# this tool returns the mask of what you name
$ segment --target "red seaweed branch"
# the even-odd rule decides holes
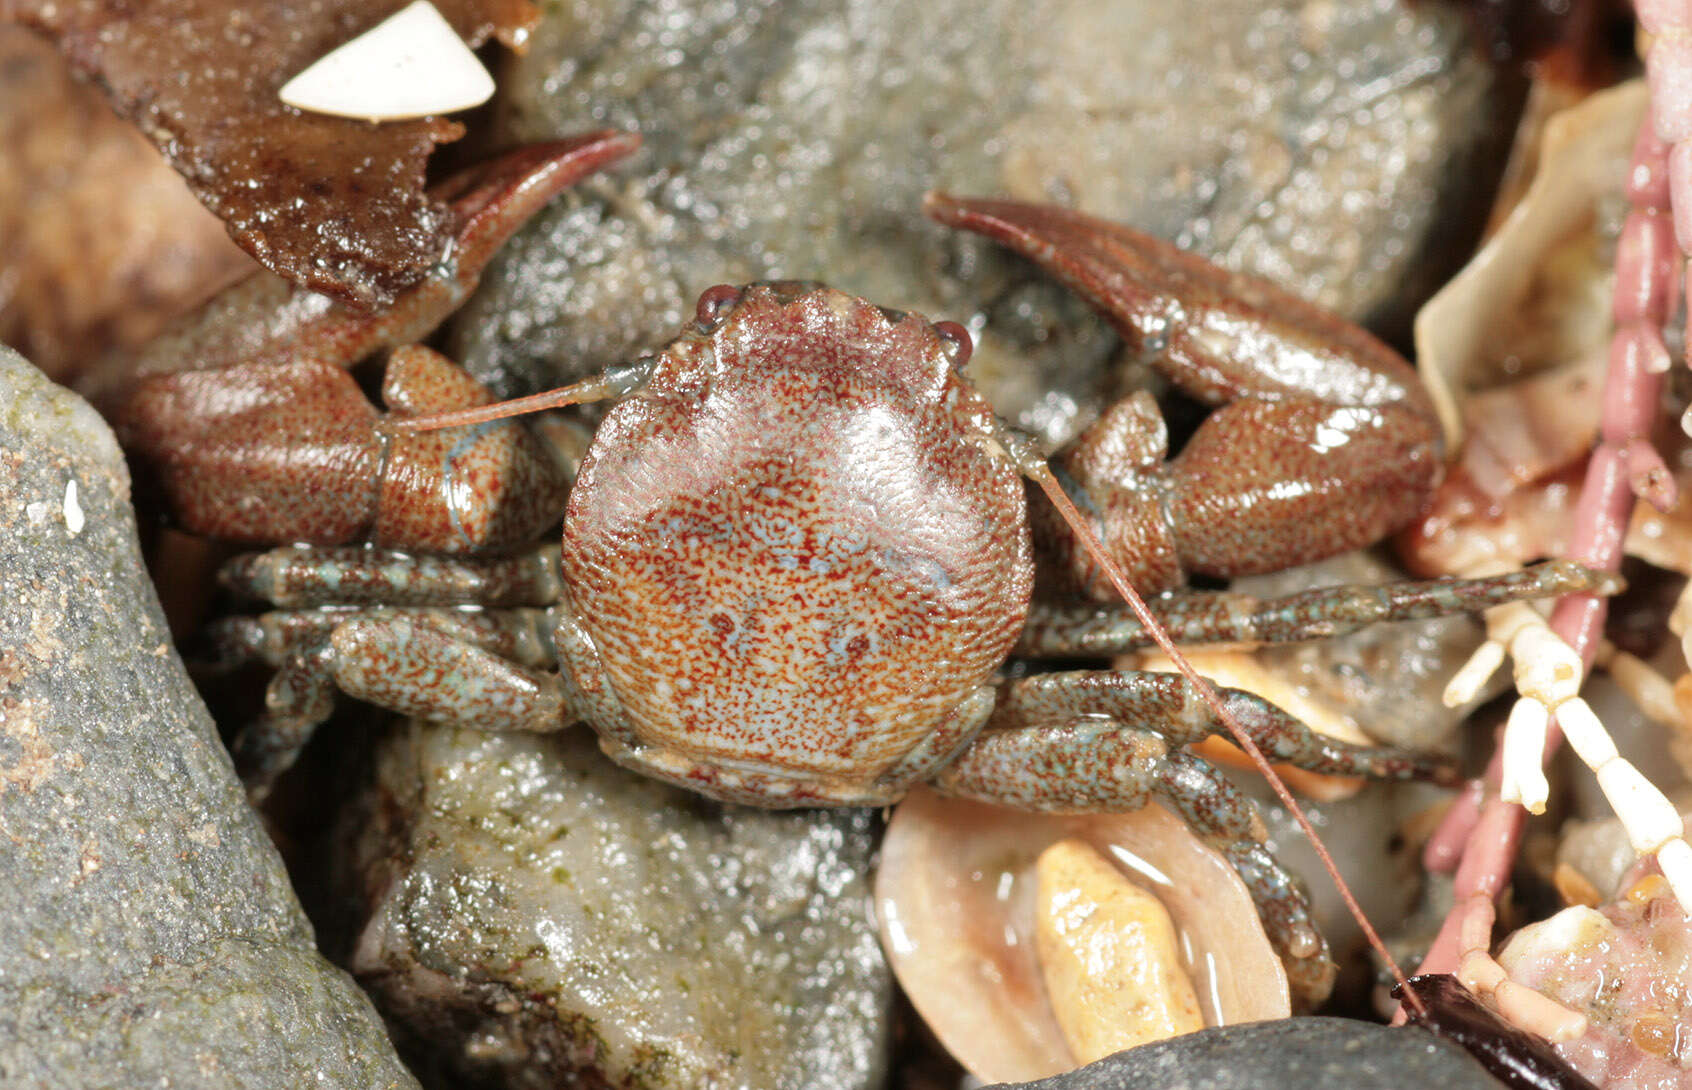
[[[1547,791],[1542,768],[1565,734],[1582,760],[1593,768],[1640,854],[1656,853],[1682,905],[1692,909],[1692,858],[1678,813],[1617,751],[1577,691],[1598,650],[1607,604],[1603,598],[1578,593],[1558,601],[1547,632],[1523,610],[1494,619],[1486,658],[1496,665],[1508,644],[1522,694],[1487,771],[1458,801],[1428,846],[1424,860],[1431,871],[1455,871],[1455,902],[1422,966],[1422,972],[1453,971],[1470,955],[1486,953],[1496,909],[1517,855],[1526,809],[1542,811]],[[1679,295],[1680,259],[1673,246],[1692,253],[1692,4],[1684,0],[1638,0],[1639,18],[1655,39],[1647,57],[1653,107],[1636,140],[1626,188],[1632,207],[1618,246],[1612,309],[1614,321],[1599,442],[1590,459],[1570,536],[1570,556],[1596,568],[1616,571],[1636,496],[1666,510],[1675,503],[1675,483],[1649,439],[1670,359],[1661,334]]]

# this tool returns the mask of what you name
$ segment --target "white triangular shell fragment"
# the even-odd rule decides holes
[[[495,91],[491,76],[431,2],[419,0],[368,31],[334,50],[291,79],[279,92],[283,102],[299,109],[337,116],[382,121],[450,113],[483,104]]]

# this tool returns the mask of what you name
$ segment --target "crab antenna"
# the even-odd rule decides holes
[[[1046,461],[1021,438],[1010,434],[1012,455],[1022,473],[1038,485],[1147,632],[1234,738],[1300,826],[1372,948],[1383,960],[1411,1006],[1425,1018],[1427,1012],[1421,1000],[1363,912],[1313,826],[1284,783],[1246,731],[1226,709],[1212,683],[1198,674],[1115,562],[1057,480]]]
[[[610,367],[599,375],[570,385],[528,396],[476,407],[413,417],[388,417],[382,425],[387,429],[406,432],[422,432],[472,425],[577,404],[620,398],[640,388],[650,376],[656,361],[649,356],[633,362]]]

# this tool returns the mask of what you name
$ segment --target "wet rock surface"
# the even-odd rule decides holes
[[[1415,1029],[1396,1029],[1337,1018],[1303,1018],[1209,1029],[1120,1053],[1069,1073],[1031,1083],[1002,1085],[988,1090],[1253,1090],[1268,1087],[1344,1086],[1351,1090],[1400,1090],[1407,1087],[1440,1087],[1446,1090],[1495,1090],[1503,1086],[1460,1048]]]
[[[367,998],[320,956],[274,850],[245,802],[214,729],[176,657],[138,553],[126,470],[111,434],[86,404],[49,383],[17,354],[0,351],[0,876],[0,1085],[26,1087],[268,1087],[308,1085],[413,1088]]]
[[[866,811],[778,813],[722,806],[622,771],[601,755],[590,732],[578,730],[550,736],[497,735],[413,725],[391,734],[378,748],[375,785],[350,811],[343,825],[358,832],[352,885],[369,913],[349,963],[397,1027],[401,1042],[442,1085],[520,1087],[593,1086],[660,1088],[852,1088],[881,1086],[886,1070],[892,986],[870,919],[868,869],[877,815]]]
[[[1437,4],[1230,1],[1207,6],[1202,20],[1180,5],[986,2],[734,2],[563,0],[548,4],[529,53],[502,72],[500,141],[539,139],[603,124],[640,130],[646,150],[624,173],[593,183],[543,216],[505,252],[461,322],[456,352],[478,376],[509,393],[551,384],[665,342],[691,314],[698,292],[715,283],[777,277],[820,278],[882,304],[965,321],[982,343],[970,369],[1019,423],[1056,440],[1099,387],[1113,341],[1081,304],[992,247],[925,222],[919,208],[924,190],[1064,202],[1177,241],[1347,313],[1396,326],[1443,272],[1425,251],[1481,209],[1489,142],[1507,128],[1508,106],[1455,9]]]

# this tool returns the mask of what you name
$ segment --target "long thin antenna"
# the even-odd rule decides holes
[[[1016,452],[1023,472],[1035,481],[1067,523],[1153,640],[1193,687],[1260,772],[1305,833],[1347,907],[1373,949],[1382,958],[1409,1004],[1424,1018],[1427,1010],[1362,910],[1307,816],[1256,744],[1225,707],[1212,683],[1198,674],[1115,563],[1044,461],[1025,449]]]
[[[574,384],[528,396],[481,406],[414,417],[387,416],[381,425],[388,430],[406,432],[424,432],[471,425],[572,405],[623,397],[642,386],[650,376],[656,361],[649,357],[608,368],[599,375]]]

